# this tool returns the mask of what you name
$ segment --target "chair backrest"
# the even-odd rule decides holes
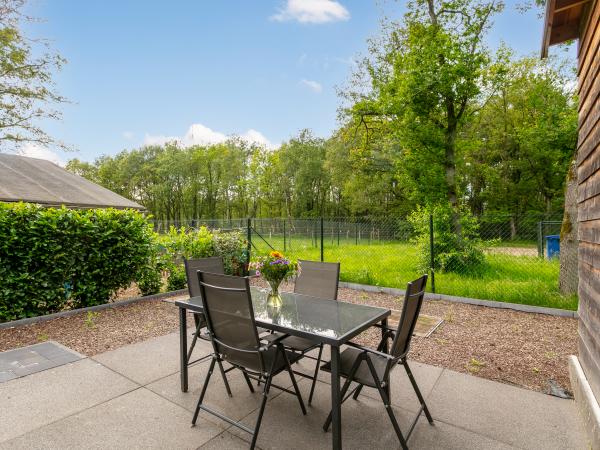
[[[187,282],[190,297],[196,297],[201,295],[200,285],[199,287],[197,272],[199,271],[220,274],[224,274],[224,265],[222,257],[205,257],[207,258],[189,259],[184,259],[184,263],[186,272]]]
[[[294,291],[296,293],[302,294],[324,299],[332,299],[337,300],[340,268],[340,263],[319,262],[304,260],[299,260],[301,271],[295,282]]]
[[[406,290],[403,307],[397,330],[391,349],[390,354],[396,357],[406,355],[409,350],[412,337],[414,330],[421,308],[424,297],[424,293],[428,275],[426,274],[418,279],[408,283]]]
[[[259,351],[260,343],[254,317],[249,281],[247,278],[198,271],[197,275],[203,306],[208,328],[215,352],[222,356],[224,360],[255,372],[265,372],[263,356]]]

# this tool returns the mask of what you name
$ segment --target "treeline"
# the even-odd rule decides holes
[[[222,144],[181,148],[177,143],[126,150],[114,156],[102,156],[92,163],[70,160],[68,169],[144,205],[158,220],[223,219],[243,217],[284,217],[408,215],[418,206],[449,204],[452,208],[479,216],[489,213],[505,213],[517,219],[526,212],[557,213],[563,209],[565,180],[576,145],[577,108],[572,86],[573,74],[557,61],[515,57],[506,47],[493,54],[484,46],[483,35],[499,4],[457,0],[446,10],[443,2],[412,2],[407,15],[400,24],[391,24],[356,70],[342,94],[341,126],[329,138],[320,138],[305,129],[276,149],[267,149],[234,139]]]

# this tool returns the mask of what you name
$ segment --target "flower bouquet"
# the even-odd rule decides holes
[[[283,303],[279,292],[279,287],[282,281],[287,280],[299,273],[299,264],[287,258],[280,252],[276,251],[272,251],[266,256],[259,257],[257,261],[250,263],[250,268],[255,270],[257,276],[262,276],[269,284],[271,289],[267,298],[267,305],[274,306],[279,306]]]

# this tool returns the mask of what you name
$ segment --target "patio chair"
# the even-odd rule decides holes
[[[355,399],[364,385],[377,389],[385,406],[385,408],[403,449],[407,449],[407,442],[418,420],[423,412],[431,425],[433,420],[408,364],[407,358],[414,329],[423,301],[427,275],[423,275],[421,278],[409,283],[406,290],[403,309],[397,330],[391,335],[384,334],[384,341],[390,336],[394,337],[389,353],[363,347],[350,342],[348,347],[340,354],[340,374],[346,379],[340,394],[342,403],[354,394]],[[420,408],[405,437],[402,433],[392,409],[390,397],[390,373],[399,364],[403,365],[417,397],[420,403]],[[322,428],[327,431],[331,423],[331,412]],[[330,361],[321,368],[325,371],[331,371],[331,366]],[[348,389],[353,381],[359,384],[348,394]]]
[[[307,413],[295,378],[289,363],[298,361],[302,356],[285,350],[281,342],[287,335],[266,343],[260,341],[255,321],[249,282],[247,278],[198,272],[198,277],[209,335],[214,349],[214,353],[193,417],[192,424],[195,425],[200,409],[205,411],[252,435],[251,450],[255,446],[270,388],[273,387],[297,396],[303,415]],[[227,371],[237,369],[241,371],[251,392],[255,392],[250,379],[259,380],[264,383],[261,403],[254,430],[203,404],[204,397],[215,365],[221,361],[226,361],[232,366]],[[276,385],[272,381],[273,377],[286,370],[292,381],[293,391]]]
[[[331,300],[337,300],[340,268],[340,263],[319,262],[304,260],[298,260],[301,270],[300,275],[296,278],[294,288],[295,293],[307,295],[314,297]],[[310,405],[312,400],[320,366],[323,348],[323,344],[316,343],[308,339],[295,336],[291,336],[282,340],[283,345],[287,348],[301,354],[310,359],[317,360],[313,377],[300,372],[294,372],[298,375],[312,380],[308,403]],[[320,349],[316,358],[306,354],[316,348]]]
[[[187,284],[190,298],[200,296],[201,294],[200,287],[198,282],[197,271],[209,272],[219,274],[224,274],[224,265],[222,257],[205,257],[207,258],[189,259],[184,258],[184,264],[186,272]],[[201,329],[206,328],[206,321],[203,313],[193,313],[196,330],[188,351],[187,359],[189,363],[194,348],[198,338],[204,339],[201,334]]]

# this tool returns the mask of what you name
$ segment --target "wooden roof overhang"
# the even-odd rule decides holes
[[[542,58],[547,57],[549,46],[562,43],[569,40],[578,39],[580,32],[581,21],[584,16],[587,6],[594,0],[547,0],[541,54]]]

